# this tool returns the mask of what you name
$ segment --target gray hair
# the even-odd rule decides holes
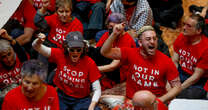
[[[23,78],[26,76],[31,76],[35,75],[39,76],[40,79],[44,82],[46,80],[47,74],[47,68],[46,64],[45,64],[38,60],[36,60],[32,59],[34,60],[29,60],[23,63],[21,70],[22,79]]]
[[[0,53],[6,52],[10,49],[13,47],[11,46],[9,41],[2,39],[0,39]]]

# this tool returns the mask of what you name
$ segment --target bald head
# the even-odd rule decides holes
[[[141,91],[136,92],[133,97],[132,99],[133,103],[134,106],[137,107],[146,107],[144,108],[149,107],[153,106],[154,101],[155,103],[156,96],[152,93],[149,91],[145,90],[141,90]]]

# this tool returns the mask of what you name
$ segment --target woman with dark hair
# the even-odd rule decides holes
[[[53,80],[54,84],[56,85],[58,89],[58,93],[60,104],[60,109],[63,110],[69,110],[67,109],[78,110],[84,109],[93,110],[99,110],[99,109],[96,105],[100,97],[101,93],[101,91],[99,79],[101,75],[94,61],[89,57],[85,55],[85,46],[84,39],[81,33],[77,31],[73,32],[71,32],[67,34],[66,39],[63,44],[64,49],[56,48],[50,48],[43,45],[42,46],[42,42],[46,39],[44,34],[39,34],[39,38],[36,39],[33,43],[33,48],[39,52],[41,54],[49,58],[49,61],[53,62],[57,64],[57,68],[56,73]],[[93,90],[93,94],[92,99],[89,97],[91,92],[91,85]]]

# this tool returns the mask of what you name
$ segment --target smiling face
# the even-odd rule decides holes
[[[141,51],[142,55],[147,56],[154,56],[157,48],[158,43],[157,45],[157,41],[158,39],[155,32],[156,31],[149,30],[144,32],[143,32],[141,36],[139,37],[141,37],[139,41],[139,44],[141,48]]]
[[[35,99],[38,95],[40,91],[42,83],[41,79],[36,75],[31,75],[33,76],[27,76],[23,77],[22,82],[22,91],[25,96],[29,99]]]
[[[64,23],[72,21],[70,20],[71,18],[71,11],[70,7],[66,4],[67,5],[62,6],[57,9],[57,13],[60,21]]]
[[[82,53],[83,53],[83,48],[77,47],[72,47],[74,48],[69,48],[67,49],[69,54],[69,56],[72,62],[74,63],[78,62],[80,58]]]

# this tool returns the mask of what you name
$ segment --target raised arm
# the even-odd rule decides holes
[[[112,45],[115,40],[116,39],[122,34],[124,27],[124,23],[119,23],[121,24],[116,24],[113,29],[113,32],[112,33],[107,40],[106,40],[101,49],[101,54],[106,57],[111,59],[115,59],[117,60],[121,59],[121,53],[120,48],[112,48]]]
[[[38,36],[38,38],[34,40],[32,44],[33,48],[41,54],[46,57],[50,57],[51,55],[51,48],[48,47],[43,45],[42,43],[43,43],[46,37],[44,34],[40,33]]]
[[[5,39],[6,40],[10,41],[11,45],[13,48],[15,52],[18,56],[18,58],[19,58],[21,62],[23,62],[27,60],[28,60],[28,58],[25,50],[20,46],[18,42],[9,35],[8,34],[6,30],[4,29],[0,29],[0,34],[1,38]]]

